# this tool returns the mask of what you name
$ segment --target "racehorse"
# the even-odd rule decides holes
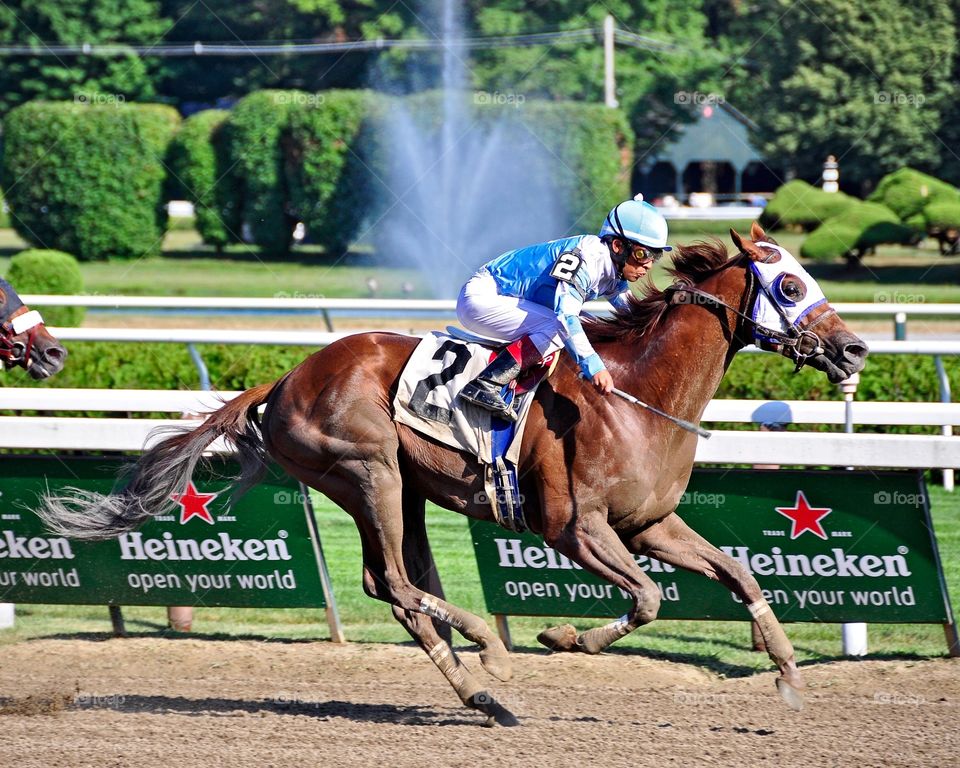
[[[517,719],[479,684],[441,636],[443,622],[480,647],[480,664],[500,681],[511,678],[511,661],[502,642],[482,619],[446,601],[439,586],[423,520],[425,500],[478,519],[493,519],[485,499],[482,467],[472,455],[449,448],[392,420],[392,403],[399,376],[419,340],[403,335],[375,332],[349,336],[319,351],[277,381],[252,388],[208,416],[198,428],[163,439],[139,459],[125,488],[107,496],[71,489],[66,495],[45,497],[40,513],[51,530],[74,538],[114,537],[171,508],[170,495],[181,492],[205,449],[220,436],[237,449],[241,465],[240,490],[255,482],[268,454],[293,476],[329,497],[354,518],[362,541],[364,591],[393,605],[393,613],[449,681],[465,705],[488,714],[488,723],[517,724]],[[739,563],[704,540],[674,513],[692,472],[697,438],[673,423],[615,398],[602,396],[578,378],[575,365],[564,357],[554,374],[538,388],[524,433],[519,468],[529,525],[550,546],[632,596],[632,608],[620,620],[579,633],[570,624],[546,630],[539,639],[554,650],[596,653],[657,616],[661,594],[633,557],[641,553],[720,581],[747,606],[779,671],[777,687],[789,706],[801,707],[803,685],[791,645],[752,576]],[[671,272],[677,281],[663,292],[648,284],[644,295],[611,319],[587,322],[587,332],[616,382],[670,414],[696,423],[737,351],[760,336],[799,366],[809,364],[837,383],[864,367],[867,346],[849,331],[804,269],[755,224],[748,239],[730,231],[739,253],[731,259],[720,241],[678,247]],[[777,327],[760,326],[754,316],[763,300],[776,310]],[[256,410],[267,403],[261,421]]]
[[[25,306],[16,292],[8,282],[0,278],[0,368],[22,367],[35,379],[43,379],[54,375],[62,369],[68,352],[45,327],[39,312],[30,310]]]

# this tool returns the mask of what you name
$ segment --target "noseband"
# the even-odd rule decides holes
[[[9,368],[18,365],[29,367],[36,334],[39,327],[44,321],[38,311],[29,311],[13,319],[12,315],[24,305],[6,282],[0,279],[0,296],[4,297],[0,307],[0,366]],[[25,343],[16,339],[29,330]]]
[[[711,304],[731,311],[752,328],[755,340],[761,349],[778,352],[795,362],[795,373],[807,364],[810,358],[823,354],[825,350],[820,338],[812,329],[828,317],[837,312],[829,305],[803,328],[799,327],[800,318],[794,322],[790,321],[782,307],[762,281],[757,280],[753,270],[748,267],[746,297],[753,297],[751,304],[755,304],[761,292],[766,296],[786,326],[786,331],[766,327],[744,312],[728,304],[719,298],[698,288],[683,278],[664,290],[670,302],[676,294],[686,294],[698,298],[700,303]],[[691,303],[678,297],[676,303]],[[732,266],[740,260],[731,260],[727,266]],[[754,282],[759,288],[759,292],[755,288]],[[748,257],[741,252],[741,257]]]

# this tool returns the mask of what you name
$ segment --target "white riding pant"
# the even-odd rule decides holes
[[[470,278],[461,290],[457,304],[458,319],[468,330],[486,336],[511,342],[528,335],[543,357],[564,347],[560,333],[560,324],[556,314],[550,308],[528,300],[499,294],[496,282],[491,274],[483,268]]]

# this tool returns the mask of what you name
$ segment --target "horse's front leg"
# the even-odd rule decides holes
[[[675,512],[646,529],[628,542],[632,551],[650,556],[669,564],[702,574],[721,583],[733,592],[743,601],[760,630],[768,654],[780,670],[777,686],[782,697],[788,705],[797,710],[802,708],[804,683],[797,667],[793,648],[782,627],[764,598],[756,580],[740,563],[711,544],[687,525]]]
[[[621,588],[632,596],[633,604],[629,612],[614,622],[579,633],[572,625],[562,625],[545,630],[538,635],[538,640],[552,650],[599,653],[615,641],[656,618],[660,604],[660,589],[637,565],[631,554],[607,522],[605,511],[579,516],[558,532],[544,531],[546,543],[580,565],[586,570]]]

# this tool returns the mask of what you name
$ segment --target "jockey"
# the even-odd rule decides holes
[[[598,235],[581,235],[508,251],[485,265],[464,285],[457,301],[458,320],[471,331],[510,342],[487,367],[460,391],[460,398],[511,420],[517,417],[503,398],[503,388],[548,355],[565,345],[584,374],[604,396],[614,389],[612,377],[584,334],[579,316],[584,302],[607,297],[615,308],[625,308],[630,291],[628,283],[640,279],[667,250],[667,222],[657,210],[639,195],[619,204],[609,212]]]

